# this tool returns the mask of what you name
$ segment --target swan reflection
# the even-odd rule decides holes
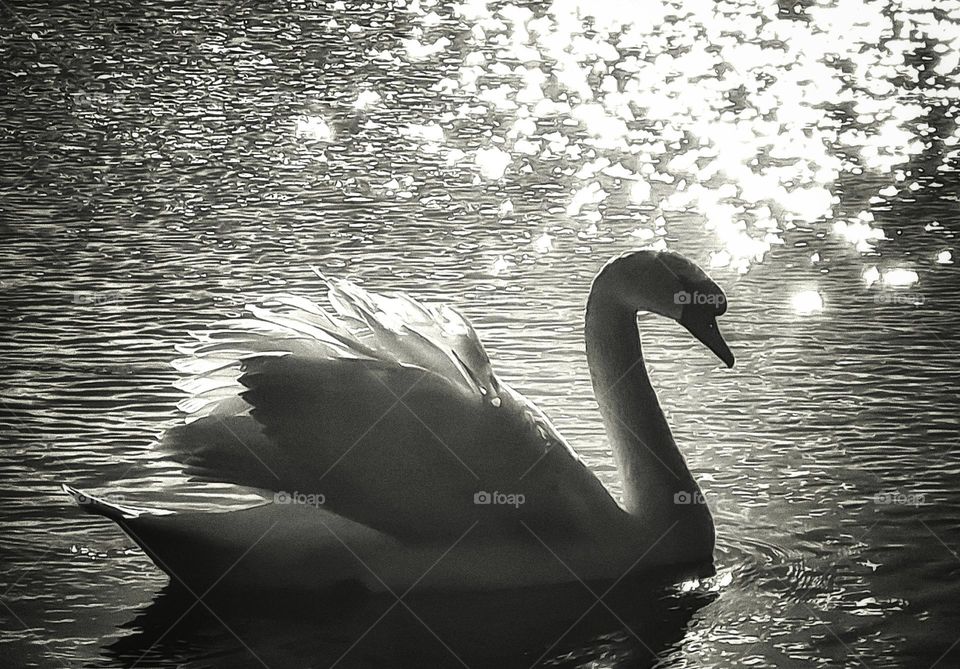
[[[168,586],[122,628],[125,635],[102,649],[104,666],[254,667],[309,666],[499,667],[564,666],[651,667],[681,642],[695,613],[715,599],[718,593],[693,586],[680,591],[649,581],[624,581],[600,600],[590,592],[603,593],[602,584],[577,584],[485,594],[413,595],[404,598],[361,596],[347,588],[325,594],[322,599],[283,598],[237,600],[209,598],[200,603],[187,592]]]

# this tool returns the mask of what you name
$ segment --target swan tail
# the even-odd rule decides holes
[[[122,504],[115,501],[111,501],[101,496],[96,496],[83,490],[62,483],[61,487],[62,491],[71,496],[81,509],[88,513],[104,516],[119,523],[146,515],[171,515],[172,511],[161,509],[147,509]]]

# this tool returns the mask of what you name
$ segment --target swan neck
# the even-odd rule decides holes
[[[610,287],[619,285],[619,281],[609,281],[605,271],[595,281],[587,306],[585,328],[586,350],[594,391],[623,484],[623,501],[628,512],[648,518],[667,518],[675,515],[674,496],[681,492],[693,496],[700,492],[677,448],[645,366],[636,316],[638,305],[630,306]]]

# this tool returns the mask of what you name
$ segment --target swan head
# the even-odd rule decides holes
[[[625,254],[611,261],[599,274],[594,284],[594,292],[612,299],[634,311],[645,311],[659,314],[677,321],[730,368],[734,365],[734,356],[719,330],[716,319],[727,311],[727,299],[725,293],[702,268],[678,253],[667,251],[642,250]]]

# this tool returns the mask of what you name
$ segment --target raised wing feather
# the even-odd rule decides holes
[[[480,340],[466,318],[450,308],[428,308],[404,295],[380,296],[342,280],[328,287],[332,313],[301,297],[279,296],[247,309],[252,317],[223,322],[196,336],[198,344],[183,351],[191,355],[176,364],[188,374],[177,385],[192,395],[179,405],[188,414],[186,423],[168,432],[164,443],[198,477],[276,491],[280,501],[322,503],[329,510],[406,540],[455,539],[476,522],[478,533],[525,533],[524,523],[539,533],[591,533],[597,520],[620,509],[536,406],[496,379]]]

